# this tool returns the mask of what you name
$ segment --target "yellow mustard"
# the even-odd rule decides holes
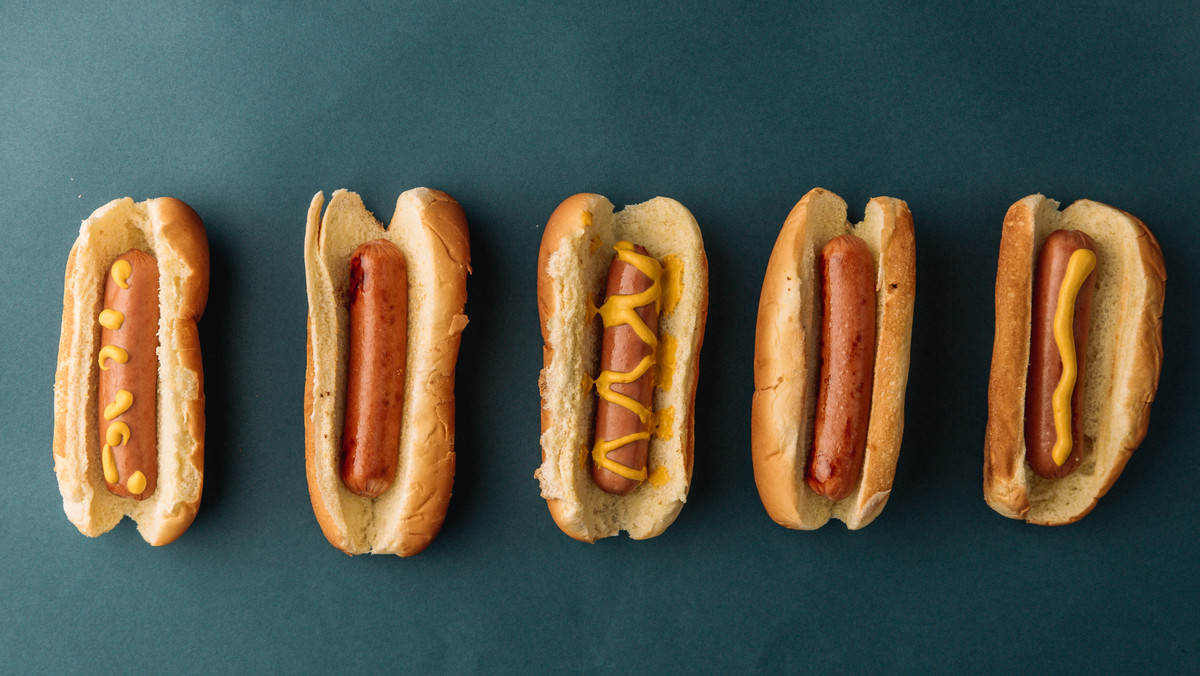
[[[662,266],[653,257],[637,253],[632,243],[623,240],[613,245],[618,259],[634,266],[651,280],[651,286],[641,293],[612,295],[596,312],[601,316],[605,329],[623,324],[630,326],[641,339],[651,347],[651,353],[643,358],[632,371],[623,373],[604,370],[595,380],[597,395],[605,400],[623,407],[637,415],[643,424],[649,424],[651,410],[632,398],[611,390],[614,383],[633,383],[653,368],[658,339],[637,313],[638,308],[653,303],[656,313],[660,311],[662,290]],[[649,438],[650,433],[649,429],[611,440],[598,440],[593,448],[592,458],[597,465],[628,479],[641,482],[647,478],[648,473],[645,467],[635,470],[607,458],[608,453],[629,443]],[[590,213],[585,221],[590,222]]]
[[[683,262],[678,256],[668,255],[663,258],[664,275],[662,312],[663,316],[672,314],[681,298],[683,278]]]
[[[127,260],[116,260],[112,266],[110,272],[112,278],[121,289],[129,289],[128,279],[132,272],[132,266]]]
[[[98,356],[98,363],[101,370],[107,371],[108,367],[105,363],[106,358],[121,364],[127,363],[129,358],[128,352],[123,348],[113,345],[105,345],[100,350]]]
[[[131,432],[129,426],[124,422],[118,421],[110,424],[106,431],[106,443],[110,446],[118,446],[127,444],[130,438]]]
[[[619,259],[634,266],[653,281],[651,286],[641,293],[611,296],[598,310],[606,328],[623,324],[629,325],[641,339],[653,348],[657,348],[657,338],[637,313],[638,308],[653,303],[657,314],[660,310],[661,298],[661,265],[654,258],[636,253],[629,242],[622,241],[615,245]]]
[[[124,320],[124,315],[119,311],[111,309],[103,309],[98,318],[98,323],[103,327],[112,330],[119,330],[123,324]]]
[[[137,495],[139,495],[146,490],[147,480],[144,474],[140,471],[135,471],[129,478],[126,483],[126,486],[130,493]]]
[[[132,393],[120,388],[115,395],[114,401],[107,405],[104,410],[103,415],[106,420],[112,420],[125,412],[131,407],[133,400]]]
[[[657,369],[656,376],[657,385],[660,389],[670,390],[676,365],[677,340],[671,334],[664,332],[659,335],[660,340],[656,352]]]
[[[651,485],[658,487],[664,485],[668,482],[670,477],[666,467],[660,465],[651,472],[648,478]]]
[[[1076,300],[1082,285],[1096,265],[1096,255],[1088,249],[1078,249],[1071,255],[1059,294],[1057,306],[1053,322],[1053,332],[1062,363],[1062,373],[1053,395],[1052,406],[1056,435],[1056,442],[1052,450],[1052,457],[1057,466],[1062,466],[1072,454],[1071,413],[1071,400],[1077,377],[1077,356],[1073,330]]]
[[[611,387],[615,383],[626,384],[633,383],[647,373],[653,365],[654,358],[650,355],[646,355],[632,371],[626,372],[602,371],[600,375],[595,382],[598,394],[601,398],[624,407],[637,415],[643,424],[648,422],[652,411],[630,396],[613,391]]]
[[[653,412],[652,434],[662,439],[670,439],[673,435],[673,428],[675,416],[674,407],[669,406]]]
[[[107,483],[112,484],[117,484],[120,480],[111,446],[105,444],[102,450],[102,464],[104,476]]]

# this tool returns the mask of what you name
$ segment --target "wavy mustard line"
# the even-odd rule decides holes
[[[1071,455],[1073,443],[1071,431],[1071,400],[1078,374],[1078,363],[1073,329],[1076,301],[1082,285],[1096,265],[1096,255],[1088,249],[1078,249],[1071,254],[1059,295],[1053,325],[1054,335],[1062,363],[1062,373],[1053,395],[1052,406],[1056,435],[1056,442],[1052,450],[1052,457],[1057,466],[1062,466]]]

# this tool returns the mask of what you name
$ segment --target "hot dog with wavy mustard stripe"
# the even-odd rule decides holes
[[[755,480],[767,514],[777,523],[794,529],[816,529],[836,517],[853,530],[867,525],[881,512],[890,494],[901,442],[915,289],[915,241],[912,216],[903,200],[878,197],[868,203],[863,221],[855,226],[846,220],[846,203],[834,193],[818,188],[807,193],[792,210],[779,233],[765,272],[756,325],[751,441]]]
[[[1098,202],[1080,200],[1060,212],[1055,201],[1036,194],[1014,203],[1004,218],[996,285],[996,328],[990,377],[984,470],[984,492],[987,503],[1002,515],[1046,526],[1071,523],[1085,516],[1112,485],[1146,434],[1162,361],[1161,320],[1166,276],[1161,250],[1147,227],[1132,215]]]
[[[698,358],[707,310],[707,262],[698,226],[693,216],[679,202],[662,197],[615,212],[609,200],[594,194],[578,194],[562,202],[547,221],[538,257],[538,302],[543,340],[541,465],[535,473],[555,523],[572,538],[589,542],[626,531],[636,540],[657,536],[671,524],[685,503],[692,469],[694,400],[698,377]]]
[[[68,517],[85,535],[96,536],[114,527],[126,514],[135,520],[144,539],[156,546],[172,542],[190,526],[197,512],[203,485],[204,429],[204,390],[197,324],[207,301],[209,265],[207,239],[203,224],[194,211],[178,199],[160,198],[138,203],[128,198],[111,201],[84,221],[68,260],[64,287],[63,322],[55,384],[54,464]]]

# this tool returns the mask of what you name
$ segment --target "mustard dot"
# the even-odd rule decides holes
[[[124,315],[119,311],[111,309],[103,309],[98,318],[98,323],[103,327],[112,330],[119,330],[123,324],[124,319]]]
[[[649,474],[651,475],[647,478],[652,485],[657,487],[666,484],[669,480],[669,473],[664,466],[658,466]]]
[[[112,278],[121,289],[129,289],[128,279],[132,272],[132,266],[127,260],[117,260],[112,265],[110,273]]]
[[[126,483],[127,489],[134,494],[141,494],[146,489],[147,481],[145,475],[139,471],[135,471],[129,478]]]

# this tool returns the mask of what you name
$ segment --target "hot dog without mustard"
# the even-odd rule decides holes
[[[764,277],[756,328],[751,440],[756,485],[769,516],[779,524],[796,529],[815,529],[838,517],[852,530],[867,525],[881,512],[890,494],[901,441],[915,290],[915,241],[912,217],[904,201],[883,197],[869,201],[863,222],[853,226],[846,219],[846,203],[834,193],[818,188],[805,195],[789,214],[776,240]]]
[[[1130,214],[1097,202],[1082,200],[1059,212],[1057,202],[1036,194],[1014,203],[1004,218],[996,285],[996,329],[988,397],[989,414],[985,441],[984,492],[987,503],[1001,514],[1044,526],[1072,523],[1087,514],[1114,483],[1146,432],[1162,360],[1161,319],[1166,276],[1161,250],[1146,226]]]
[[[542,462],[535,474],[554,521],[568,536],[589,542],[626,531],[636,540],[657,536],[674,521],[686,499],[692,469],[694,401],[698,374],[698,358],[707,310],[707,262],[698,226],[693,216],[679,202],[662,197],[614,213],[612,203],[597,194],[578,194],[562,202],[547,221],[538,257],[538,306],[544,345],[540,387],[542,398]]]
[[[309,308],[305,414],[306,466],[310,497],[319,525],[330,543],[347,554],[386,553],[408,556],[424,550],[440,531],[449,501],[455,468],[454,374],[461,334],[468,320],[463,313],[470,259],[467,225],[462,208],[446,193],[419,187],[400,194],[391,223],[386,229],[365,207],[357,194],[342,190],[334,192],[323,214],[324,194],[317,193],[309,208],[304,251]]]
[[[153,545],[167,544],[181,535],[195,519],[202,491],[204,447],[204,391],[197,325],[207,300],[209,265],[207,241],[203,223],[192,209],[178,199],[160,198],[138,203],[128,198],[111,201],[84,221],[67,263],[63,310],[63,326],[55,385],[54,463],[68,518],[84,533],[92,537],[107,531],[127,515],[134,519],[143,538]]]

